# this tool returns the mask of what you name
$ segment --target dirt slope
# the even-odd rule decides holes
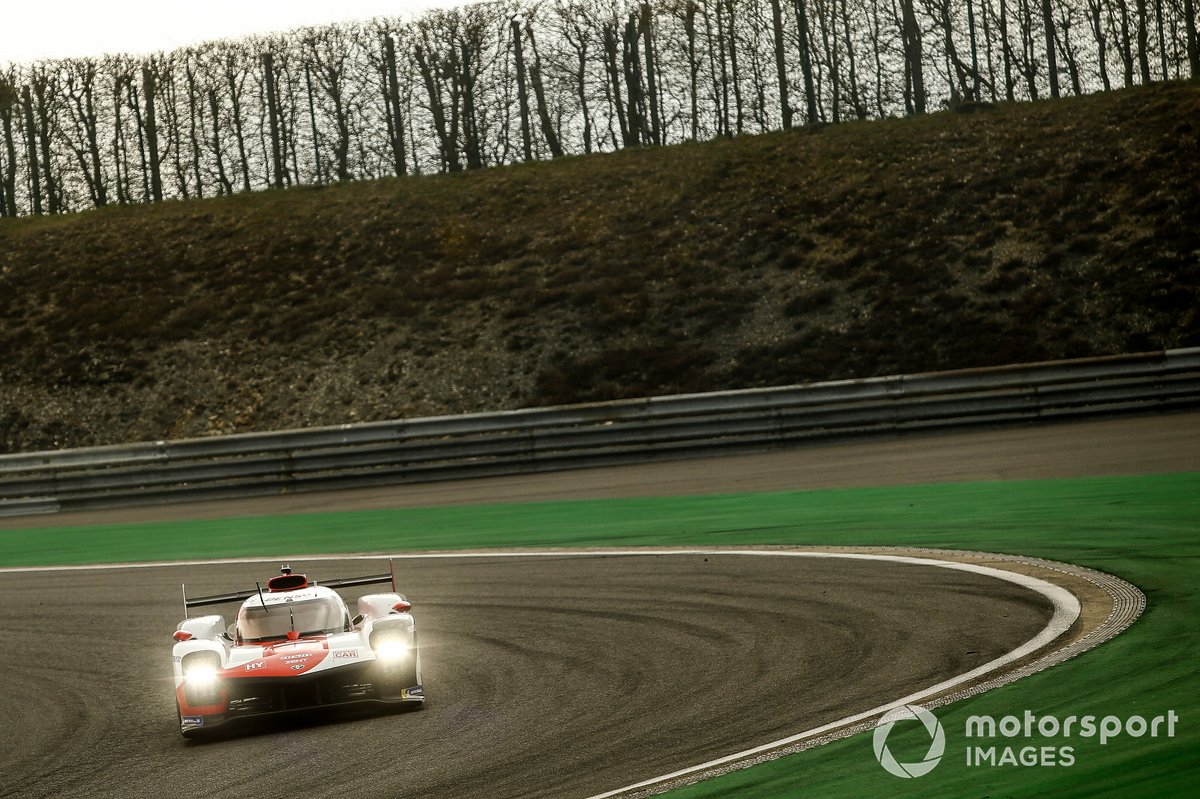
[[[1101,354],[1200,344],[1200,84],[1188,81],[1059,101],[994,107],[488,170],[97,211],[61,218],[0,220],[0,452],[314,425]]]

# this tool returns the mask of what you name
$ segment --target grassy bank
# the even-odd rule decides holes
[[[1200,344],[1200,189],[1200,85],[1192,80],[1047,102],[1015,104],[579,158],[447,176],[426,176],[94,211],[66,217],[0,220],[0,452],[327,424],[966,367]]]

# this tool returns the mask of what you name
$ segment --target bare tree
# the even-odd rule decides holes
[[[575,0],[557,0],[554,9],[558,33],[572,52],[574,59],[571,72],[572,84],[581,117],[581,135],[584,153],[591,153],[593,149],[593,123],[589,95],[589,51],[595,40],[593,31],[589,26],[590,19],[586,7]]]
[[[904,43],[905,63],[911,85],[913,109],[916,114],[926,113],[926,94],[924,82],[921,31],[916,19],[914,0],[900,0],[902,16],[902,38]]]
[[[16,197],[16,182],[17,163],[16,140],[13,124],[14,114],[18,107],[18,94],[11,75],[0,74],[0,128],[4,134],[6,159],[0,179],[3,186],[3,209],[7,216],[15,217],[18,213]]]
[[[1035,98],[1200,73],[1194,0],[790,0],[612,0],[495,0],[406,20],[384,19],[204,45],[136,60],[124,56],[45,62],[0,73],[0,213],[60,213],[90,205],[204,196],[288,185],[478,167],[491,164],[792,127],[798,124],[916,112],[962,100]]]
[[[351,107],[347,74],[351,54],[348,32],[337,25],[318,30],[308,37],[309,59],[313,65],[313,73],[321,90],[318,96],[333,127],[332,144],[333,170],[337,180],[342,181],[351,179],[350,157],[351,141]]]
[[[453,45],[457,35],[457,16],[445,11],[429,15],[418,22],[419,41],[416,45],[414,55],[425,86],[428,99],[427,109],[430,113],[439,144],[440,160],[443,169],[452,172],[462,171],[458,142],[459,126],[459,105],[461,86],[457,52]],[[443,47],[450,51],[445,55],[438,53]]]
[[[1191,78],[1200,78],[1200,36],[1197,31],[1197,15],[1193,0],[1183,0],[1183,15],[1186,31],[1187,51]]]
[[[1149,30],[1148,9],[1146,0],[1136,0],[1136,7],[1137,13],[1136,18],[1137,54],[1141,80],[1144,85],[1151,82],[1149,59]]]
[[[793,0],[794,11],[797,23],[797,43],[800,59],[800,65],[803,79],[806,104],[806,124],[813,124],[818,121],[817,98],[815,87],[811,54],[811,35],[809,30],[807,4],[810,0]]]
[[[615,117],[619,126],[621,145],[625,147],[637,146],[637,140],[633,132],[625,103],[625,93],[623,85],[625,75],[623,37],[619,31],[617,19],[613,18],[605,21],[602,25],[602,38],[607,79],[605,83],[605,93],[610,109],[610,118]]]
[[[100,148],[99,117],[97,107],[97,62],[91,59],[72,59],[64,63],[68,115],[74,127],[74,135],[66,138],[75,155],[86,183],[92,203],[97,207],[106,206],[108,199],[108,187],[102,164]]]
[[[1045,55],[1047,63],[1047,72],[1051,97],[1056,98],[1060,97],[1058,78],[1058,73],[1055,38],[1054,33],[1054,22],[1051,7],[1051,0],[1041,0],[1042,19],[1045,36]],[[1138,1],[1144,4],[1144,0]]]
[[[265,85],[266,103],[268,112],[273,170],[273,184],[275,188],[283,188],[285,170],[282,145],[274,64],[274,55],[269,51],[261,54]],[[343,139],[348,149],[348,133]],[[341,163],[344,171],[345,161],[344,154]],[[340,179],[345,179],[341,172]],[[336,76],[334,86],[337,87]],[[340,101],[340,97],[336,97],[336,101]],[[338,130],[345,130],[344,126]]]
[[[187,92],[188,126],[190,149],[190,164],[195,183],[197,196],[204,197],[204,177],[202,173],[202,162],[204,154],[202,144],[205,108],[203,95],[198,76],[197,52],[190,50],[183,53],[183,59]]]
[[[783,128],[788,131],[792,126],[792,111],[790,104],[782,9],[781,0],[770,0],[772,20],[772,28],[775,56],[776,77],[778,85],[779,98]]]
[[[649,133],[651,142],[656,145],[661,145],[663,141],[662,123],[659,106],[659,99],[657,56],[653,35],[654,16],[649,2],[642,2],[640,9],[640,24],[643,41],[646,82],[646,94],[649,108],[650,128]]]
[[[525,65],[523,41],[524,31],[520,17],[513,17],[510,23],[511,27],[518,89],[518,95],[524,160],[529,161],[533,160],[530,112],[527,88],[527,73]]]
[[[40,64],[33,68],[30,75],[33,103],[29,106],[36,126],[36,137],[40,147],[40,162],[43,172],[42,185],[46,195],[47,211],[52,214],[58,214],[62,209],[62,190],[55,172],[51,149],[52,141],[56,134],[51,106],[57,97],[59,92],[57,76],[47,64]]]
[[[404,132],[404,118],[400,98],[401,89],[399,83],[395,45],[391,35],[385,33],[383,37],[386,69],[385,74],[385,89],[389,114],[390,133],[389,137],[394,161],[395,175],[400,176],[407,174],[407,159]]]
[[[239,57],[239,53],[231,49],[222,54],[224,84],[228,92],[230,104],[229,110],[238,156],[238,165],[242,181],[242,191],[251,192],[250,165],[244,125],[244,111],[245,85],[250,73],[244,59]]]
[[[29,188],[32,210],[33,214],[38,215],[43,214],[39,169],[37,139],[37,133],[34,122],[33,102],[30,89],[28,85],[22,87],[22,97],[26,129]]]
[[[149,164],[150,194],[153,201],[160,202],[163,198],[163,191],[160,167],[161,161],[158,144],[158,131],[156,111],[156,95],[158,83],[155,70],[149,63],[142,66],[143,99],[146,106],[142,126],[145,136],[146,158]]]
[[[530,43],[533,59],[529,72],[530,81],[533,89],[537,105],[542,134],[553,157],[561,157],[564,153],[558,133],[555,129],[551,115],[543,78],[542,65],[531,23],[526,22],[526,35]]]

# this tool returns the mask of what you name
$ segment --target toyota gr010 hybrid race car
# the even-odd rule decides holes
[[[173,659],[174,679],[181,733],[188,738],[237,719],[298,710],[361,703],[379,703],[420,706],[424,701],[417,636],[409,602],[396,592],[393,573],[315,583],[286,566],[262,588],[222,595],[188,598],[184,587],[185,617],[192,607],[241,602],[235,622],[227,627],[221,615],[184,618],[174,634]],[[335,589],[391,582],[393,593],[368,594],[357,600],[357,615],[352,616]]]

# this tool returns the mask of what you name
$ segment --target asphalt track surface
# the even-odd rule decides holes
[[[242,588],[272,572],[276,564],[0,573],[0,797],[284,796],[584,797],[767,742],[869,709],[987,662],[1026,641],[1043,628],[1052,611],[1042,596],[995,578],[924,566],[859,561],[681,555],[677,556],[418,560],[404,563],[401,589],[413,599],[422,641],[429,706],[420,712],[342,717],[302,716],[198,746],[177,736],[170,679],[169,636],[181,615],[179,582],[198,594]],[[1186,413],[1033,428],[947,434],[812,448],[752,457],[524,478],[478,484],[301,498],[324,509],[472,501],[713,492],[849,485],[1196,470],[1200,414]],[[312,563],[313,576],[337,577],[377,571],[378,564],[349,561]],[[260,500],[225,512],[284,513],[276,500]],[[126,509],[58,522],[139,519]],[[141,519],[196,513],[193,507],[147,509]]]
[[[201,745],[185,741],[176,732],[169,658],[170,633],[181,615],[180,581],[197,594],[244,587],[269,576],[275,564],[5,574],[0,582],[0,630],[5,631],[0,667],[7,694],[0,737],[2,797],[284,796],[281,786],[293,780],[305,796],[444,797],[585,797],[774,740],[864,711],[999,657],[1041,632],[1053,611],[1040,594],[992,577],[900,563],[713,555],[480,558],[401,561],[402,590],[415,600],[429,705],[419,712],[375,714],[354,718],[300,716]],[[378,561],[312,563],[308,572],[330,578],[378,571]]]

